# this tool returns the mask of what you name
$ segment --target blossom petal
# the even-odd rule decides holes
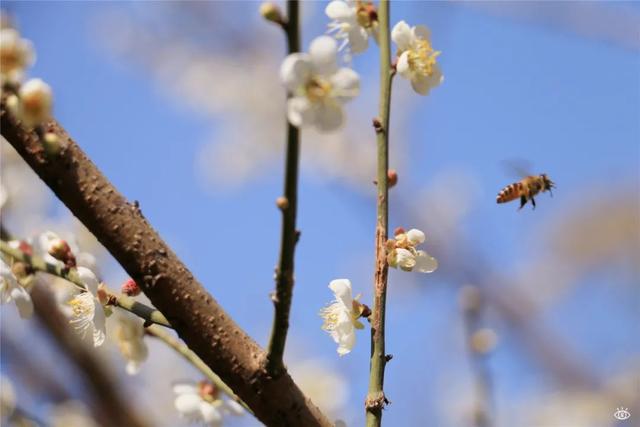
[[[214,427],[221,426],[223,418],[219,410],[212,404],[205,401],[201,401],[200,406],[200,411],[202,418],[207,425]]]
[[[347,354],[353,349],[356,340],[355,329],[352,324],[351,319],[344,319],[343,321],[339,322],[335,329],[332,333],[334,340],[338,345],[337,351],[340,356]]]
[[[399,50],[403,51],[407,50],[410,46],[413,38],[413,34],[411,29],[407,23],[404,20],[397,23],[392,30],[391,37],[396,44]]]
[[[360,77],[355,71],[349,68],[340,68],[330,79],[334,96],[342,102],[345,102],[354,98],[359,94],[360,86]]]
[[[423,243],[425,240],[425,235],[421,230],[415,229],[410,229],[406,234],[409,241],[415,246],[415,245]]]
[[[346,279],[337,279],[330,282],[329,287],[336,297],[336,299],[340,300],[346,308],[347,307],[350,311],[352,308],[352,286],[350,280]]]
[[[438,263],[436,259],[432,257],[427,253],[423,251],[417,251],[417,255],[415,259],[415,270],[419,272],[426,273],[430,273],[436,270],[438,266]]]
[[[92,271],[85,267],[77,267],[77,272],[79,277],[81,281],[85,286],[88,291],[95,296],[97,293],[99,282],[95,275]]]
[[[402,269],[407,271],[411,271],[415,265],[416,262],[414,254],[408,250],[401,248],[396,248],[396,264]]]
[[[182,382],[177,382],[179,383],[174,383],[172,387],[173,392],[177,394],[196,394],[197,396],[198,391],[197,387],[192,383]]]
[[[136,375],[140,370],[141,363],[140,365],[140,363],[136,361],[130,360],[129,362],[128,360],[126,367],[126,371],[128,375]]]
[[[328,17],[333,20],[339,20],[343,21],[355,19],[355,12],[345,1],[341,0],[334,0],[329,3],[325,9],[325,12]]]
[[[331,75],[337,68],[337,56],[338,48],[336,40],[334,38],[327,36],[321,36],[314,39],[311,44],[309,49],[309,53],[313,67],[314,72],[321,75]]]
[[[369,34],[366,29],[356,24],[348,33],[348,38],[351,52],[356,53],[360,53],[365,51],[368,46],[368,42]]]
[[[316,115],[316,111],[307,97],[295,97],[289,99],[287,102],[287,114],[289,122],[294,126],[299,127],[309,125],[314,122]]]
[[[304,53],[294,53],[287,56],[282,63],[280,69],[280,77],[282,82],[289,91],[294,92],[301,86],[305,85],[310,77],[312,64],[308,55]]]
[[[203,400],[196,394],[192,394],[188,393],[186,394],[181,394],[176,397],[174,401],[174,406],[180,413],[189,417],[196,417],[200,418],[201,413],[200,408],[200,404]]]
[[[396,67],[397,73],[401,75],[402,77],[410,79],[412,74],[411,71],[408,58],[408,51],[404,51],[398,59]]]
[[[431,84],[432,80],[427,76],[417,75],[417,73],[411,81],[412,88],[419,94],[423,95],[427,95],[432,87]]]
[[[15,302],[17,307],[20,317],[24,319],[29,318],[33,315],[33,303],[31,299],[30,294],[21,286],[19,285],[10,290],[11,299]]]
[[[104,343],[106,336],[106,316],[103,308],[97,298],[94,298],[95,307],[94,311],[93,324],[93,341],[94,347],[99,347]]]
[[[315,108],[315,114],[314,123],[317,129],[322,132],[328,132],[336,130],[343,124],[344,118],[343,110],[340,104],[335,101],[330,101],[322,104]]]
[[[413,26],[412,33],[414,38],[422,39],[425,40],[430,41],[431,35],[431,31],[426,26],[422,25],[418,25],[414,27]]]

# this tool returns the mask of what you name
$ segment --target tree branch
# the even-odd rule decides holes
[[[374,301],[372,310],[370,375],[368,393],[365,404],[366,410],[366,423],[368,427],[381,425],[382,411],[387,401],[383,391],[384,371],[387,361],[385,351],[385,312],[388,270],[388,266],[386,258],[386,244],[388,237],[388,157],[391,87],[392,80],[390,50],[389,23],[389,0],[381,0],[378,11],[380,58],[380,93],[379,118],[373,121],[377,136],[377,219],[375,236],[376,252],[374,280]]]
[[[296,244],[299,236],[296,230],[297,198],[300,141],[298,128],[288,122],[285,169],[284,198],[280,199],[278,205],[282,212],[282,220],[280,257],[275,276],[276,290],[272,298],[274,303],[274,317],[267,357],[267,370],[271,375],[278,376],[283,367],[283,357],[289,324],[289,318],[294,282],[294,257]],[[299,20],[299,5],[297,0],[288,0],[287,5],[288,20],[283,27],[286,33],[289,54],[300,51]]]
[[[275,378],[269,375],[265,368],[266,353],[241,329],[193,276],[145,219],[137,204],[129,203],[103,175],[60,125],[52,120],[44,125],[46,131],[56,133],[63,147],[56,155],[47,155],[36,133],[26,131],[8,111],[3,98],[0,107],[0,121],[1,133],[30,166],[68,208],[96,237],[138,284],[157,309],[161,311],[183,340],[253,411],[257,418],[268,426],[327,426],[331,423],[303,394],[287,373]]]
[[[48,273],[67,280],[82,289],[86,288],[78,276],[76,268],[66,269],[58,265],[48,263],[42,258],[24,253],[22,250],[10,247],[4,240],[0,240],[0,252],[1,252],[17,261],[23,262],[28,265],[36,271]],[[153,323],[167,327],[171,326],[162,313],[125,295],[117,295],[110,290],[106,289],[109,301],[114,305],[122,308],[140,317],[149,323]]]

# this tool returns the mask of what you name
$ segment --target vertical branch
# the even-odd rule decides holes
[[[272,297],[275,311],[272,329],[267,356],[267,372],[272,375],[276,375],[283,369],[283,357],[289,324],[289,318],[294,280],[294,256],[298,235],[296,228],[297,194],[299,159],[299,129],[288,122],[285,168],[284,196],[278,199],[278,206],[282,212],[282,223],[279,261],[275,274],[276,290]],[[299,2],[295,0],[287,0],[287,22],[282,26],[286,33],[289,54],[300,51],[299,12]]]
[[[475,384],[475,401],[472,415],[474,426],[479,427],[492,427],[492,384],[491,377],[487,363],[487,354],[492,349],[495,342],[490,342],[492,337],[482,336],[482,312],[484,308],[483,296],[477,286],[467,285],[460,289],[460,303],[462,311],[467,349]]]
[[[383,391],[384,371],[387,360],[385,352],[385,313],[388,267],[386,259],[386,243],[388,236],[388,183],[387,176],[389,160],[388,156],[391,86],[392,78],[390,52],[389,21],[389,0],[381,0],[378,11],[379,29],[380,63],[380,94],[379,117],[373,121],[377,136],[377,218],[375,236],[376,252],[374,282],[374,301],[372,315],[370,374],[368,393],[365,406],[367,411],[366,426],[377,426],[381,425],[382,410],[387,401]]]

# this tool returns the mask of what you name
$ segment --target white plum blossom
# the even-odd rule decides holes
[[[337,42],[329,36],[322,36],[314,39],[310,46],[309,53],[293,53],[286,57],[281,66],[280,73],[281,79],[291,95],[287,102],[287,114],[289,122],[296,127],[315,126],[319,131],[326,132],[338,129],[344,122],[343,104],[358,95],[360,83],[358,74],[350,68],[338,68],[336,56],[337,52]]]
[[[329,33],[335,33],[335,38],[342,41],[339,50],[342,50],[348,46],[351,53],[362,53],[367,49],[369,36],[373,38],[377,41],[378,31],[377,11],[371,2],[340,0],[333,0],[326,7],[325,12],[332,21],[329,25]]]
[[[427,95],[431,88],[435,87],[442,83],[443,79],[443,75],[436,61],[440,52],[433,49],[430,40],[430,31],[427,27],[420,25],[411,28],[405,21],[401,21],[394,26],[391,36],[398,48],[398,56],[396,68],[398,74],[410,80],[413,88],[416,92],[422,95]]]
[[[31,79],[20,87],[18,94],[19,98],[18,113],[25,126],[32,128],[41,124],[50,119],[52,110],[53,98],[51,87],[46,83],[40,79]]]
[[[32,43],[28,40],[21,38],[20,34],[14,28],[2,28],[0,31],[0,85],[6,82],[13,83],[18,83],[21,79],[26,68],[32,65],[35,60],[35,55]]]
[[[238,403],[232,400],[224,400],[219,397],[219,393],[213,384],[205,381],[197,383],[178,383],[173,386],[173,390],[176,395],[174,406],[182,416],[193,422],[203,423],[204,425],[214,427],[221,427],[225,415],[243,415],[245,411]]]
[[[72,312],[70,323],[74,325],[77,331],[81,334],[84,339],[88,332],[92,336],[94,348],[100,346],[104,343],[106,335],[106,316],[102,305],[98,298],[98,289],[99,283],[94,273],[90,270],[84,267],[78,267],[77,270],[78,275],[86,290],[78,294],[67,303],[71,306]]]
[[[143,323],[140,319],[129,313],[125,312],[118,312],[117,319],[118,323],[115,329],[115,335],[118,346],[121,352],[127,361],[126,371],[130,375],[134,375],[138,373],[142,362],[146,361],[148,354],[148,349],[144,341],[145,333]]]
[[[338,345],[337,351],[340,356],[343,356],[351,351],[354,346],[356,338],[355,329],[363,329],[364,325],[358,320],[368,308],[362,304],[352,297],[352,293],[351,282],[347,279],[337,279],[330,282],[329,287],[335,296],[335,300],[331,304],[320,311],[320,315],[324,320],[322,327],[323,330],[327,331]]]
[[[390,266],[394,268],[399,268],[405,271],[416,271],[424,273],[430,273],[436,270],[438,266],[437,260],[424,251],[416,249],[416,246],[425,241],[425,236],[423,232],[417,229],[412,229],[407,232],[401,229],[396,232],[395,239],[388,240],[387,245],[387,261]]]
[[[22,286],[18,282],[11,269],[4,261],[0,260],[0,301],[2,304],[14,302],[18,310],[20,317],[25,319],[31,317],[33,313],[33,304],[29,292]]]

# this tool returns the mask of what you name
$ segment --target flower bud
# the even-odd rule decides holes
[[[482,354],[486,354],[493,350],[496,346],[498,341],[498,337],[494,330],[488,328],[484,328],[477,331],[471,336],[471,347],[473,351]]]
[[[20,105],[20,117],[27,127],[32,128],[50,119],[52,107],[52,91],[49,85],[39,79],[32,79],[22,85],[19,91]]]
[[[397,235],[403,234],[405,233],[405,229],[402,227],[397,227],[394,231],[394,236],[399,236]]]
[[[141,289],[140,288],[134,280],[130,278],[122,284],[121,288],[121,292],[126,295],[129,296],[136,296],[140,294],[141,293]]]
[[[275,4],[271,2],[263,2],[260,6],[260,13],[263,18],[269,21],[273,22],[277,24],[283,24],[284,22],[280,8]]]
[[[387,173],[387,176],[388,188],[392,188],[397,184],[398,180],[398,175],[395,169],[389,169]]]
[[[48,253],[55,258],[64,262],[67,258],[69,253],[71,252],[70,248],[68,244],[64,239],[56,238],[51,241],[47,249]]]
[[[286,197],[282,196],[281,196],[276,199],[276,206],[281,210],[286,210],[289,206],[289,201]]]

